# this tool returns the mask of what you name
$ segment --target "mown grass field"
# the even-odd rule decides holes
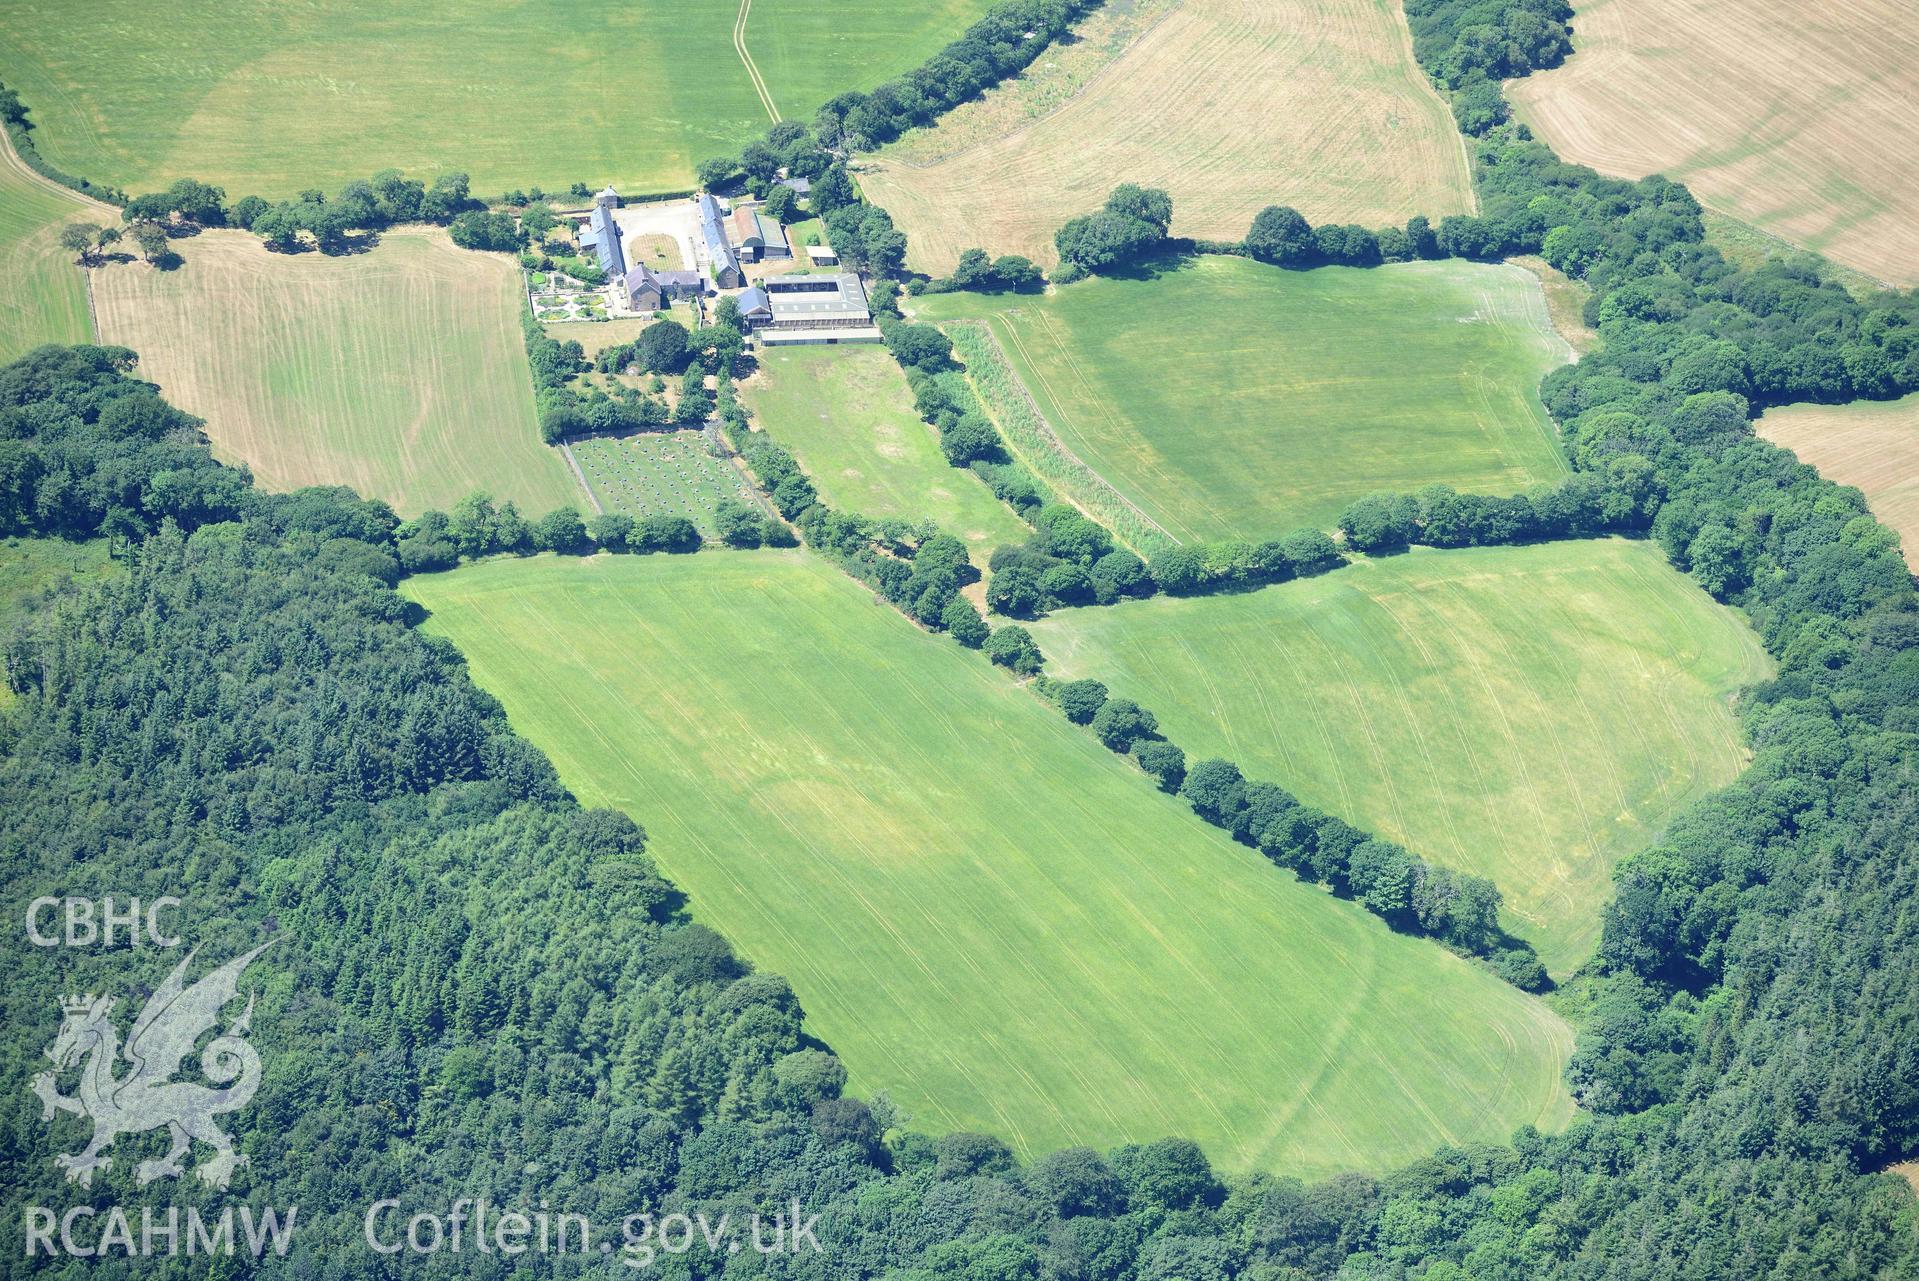
[[[1506,896],[1508,928],[1532,940],[1551,970],[1562,975],[1590,954],[1616,860],[1648,843],[1680,807],[1735,778],[1746,759],[1729,696],[1769,670],[1758,640],[1735,613],[1717,606],[1646,543],[1597,541],[1412,554],[1360,562],[1327,576],[1237,596],[1171,599],[1059,613],[1031,627],[1056,675],[1096,677],[1155,711],[1167,736],[1196,756],[1219,755],[1333,813],[1396,839],[1427,858],[1492,877]]]
[[[51,184],[24,166],[0,131],[0,362],[11,360],[44,343],[88,342],[92,337],[81,270],[57,242],[59,232],[68,222],[87,221],[103,226],[119,224],[118,212]]]
[[[95,271],[94,290],[103,338],[139,351],[141,375],[161,384],[171,402],[202,417],[221,458],[247,464],[266,487],[280,491],[312,484],[346,484],[407,514],[449,505],[478,488],[534,514],[584,499],[559,453],[541,443],[518,320],[518,273],[507,258],[457,249],[439,232],[408,229],[387,234],[372,250],[342,257],[273,254],[247,232],[209,232],[174,244],[185,264],[172,272],[129,263]]]
[[[820,558],[801,552],[496,560],[403,584],[429,614],[424,627],[459,644],[478,682],[503,700],[514,726],[546,751],[583,803],[619,806],[648,827],[652,855],[689,896],[693,915],[720,930],[752,961],[789,977],[817,1034],[848,1062],[856,1092],[886,1090],[919,1130],[986,1130],[1031,1154],[1067,1145],[1191,1135],[1223,1166],[1311,1173],[1408,1161],[1439,1142],[1502,1138],[1523,1121],[1556,1126],[1570,1114],[1558,1077],[1570,1032],[1549,1009],[1430,943],[1393,934],[1360,910],[1295,882],[1213,830],[977,655],[917,629]]]
[[[564,321],[544,323],[542,327],[548,335],[561,342],[575,341],[580,343],[584,353],[589,359],[596,356],[604,348],[631,342],[641,334],[649,322],[641,319],[622,318],[602,321]]]
[[[1837,483],[1858,487],[1866,496],[1876,518],[1900,534],[1908,564],[1919,568],[1919,394],[1888,402],[1857,402],[1836,406],[1808,404],[1769,410],[1755,424],[1761,436],[1787,449]]]
[[[1478,492],[1513,492],[1560,477],[1566,469],[1536,390],[1541,375],[1567,358],[1568,349],[1551,325],[1538,281],[1521,268],[1450,261],[1292,272],[1232,257],[1201,257],[1149,279],[1091,279],[1043,297],[935,295],[914,303],[922,319],[984,318],[1062,443],[1178,541],[1271,536],[1305,525],[1330,526],[1347,503],[1368,491],[1443,482]]]
[[[971,245],[1054,261],[1053,233],[1067,218],[1096,209],[1116,182],[1129,181],[1165,188],[1173,195],[1175,234],[1238,240],[1261,206],[1290,203],[1316,222],[1400,223],[1415,212],[1435,218],[1473,208],[1467,164],[1452,118],[1413,61],[1409,34],[1398,0],[1183,0],[1119,33],[1107,32],[1115,19],[1096,20],[1092,49],[1119,47],[1100,70],[1081,67],[1085,55],[1049,50],[1026,83],[989,92],[986,102],[881,156],[861,181],[909,236],[911,266],[938,274]]]
[[[678,431],[576,440],[570,447],[595,497],[606,511],[623,513],[637,519],[649,516],[680,516],[692,521],[707,538],[715,535],[717,505],[725,497],[752,504],[756,501],[730,463],[712,453],[702,431]]]
[[[773,116],[734,40],[736,23],[744,15],[743,45],[778,114],[803,120],[835,93],[872,86],[923,61],[985,11],[985,0],[728,0],[681,5],[611,5],[565,0],[506,5],[457,0],[417,6],[322,0],[301,7],[246,0],[219,6],[164,0],[133,9],[24,0],[0,0],[0,77],[34,109],[40,149],[53,163],[94,180],[141,191],[189,175],[224,186],[232,198],[250,192],[278,199],[394,166],[421,177],[453,169],[468,171],[478,192],[537,186],[562,191],[575,180],[648,191],[689,188],[697,161],[734,150],[764,129]]]
[[[918,418],[903,373],[884,347],[769,348],[761,356],[761,372],[741,389],[758,422],[780,443],[793,451],[830,505],[869,516],[932,521],[969,544],[980,564],[995,545],[1023,542],[1033,532],[974,476],[947,463],[932,428]]]
[[[1907,285],[1919,282],[1919,167],[1903,160],[1919,149],[1919,17],[1905,0],[1858,0],[1842,5],[1808,6],[1795,0],[1602,0],[1577,6],[1574,54],[1563,67],[1518,81],[1509,88],[1518,115],[1563,156],[1610,174],[1637,177],[1656,172],[1685,181],[1704,203],[1880,279]]]

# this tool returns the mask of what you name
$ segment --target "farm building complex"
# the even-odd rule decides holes
[[[829,246],[806,245],[803,263],[813,271],[783,276],[789,265],[798,266],[799,252],[779,221],[749,203],[736,208],[712,194],[702,194],[689,205],[675,202],[637,205],[626,211],[627,226],[615,214],[622,201],[610,186],[598,194],[577,237],[583,251],[590,252],[608,278],[607,294],[615,312],[652,313],[666,310],[672,303],[734,292],[744,325],[766,345],[880,342],[863,283],[856,272],[820,272],[839,266],[839,257]],[[623,237],[630,234],[677,236],[685,268],[674,270],[627,258]],[[772,274],[755,284],[747,278],[746,266],[773,262]]]

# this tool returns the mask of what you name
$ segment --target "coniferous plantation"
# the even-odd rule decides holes
[[[750,490],[713,511],[713,538],[686,517],[558,510],[531,520],[482,494],[403,520],[385,496],[326,486],[272,492],[210,449],[206,423],[173,404],[128,347],[44,344],[0,368],[0,846],[7,887],[0,1067],[0,1252],[6,1276],[354,1279],[633,1276],[899,1281],[1919,1281],[1919,1201],[1900,1170],[1919,1156],[1919,592],[1897,539],[1865,502],[1753,430],[1768,407],[1892,400],[1919,389],[1919,295],[1846,283],[1810,253],[1730,258],[1686,187],[1568,165],[1512,115],[1501,84],[1576,58],[1564,0],[1406,0],[1413,55],[1466,136],[1478,211],[1380,229],[1307,223],[1280,190],[1238,243],[1179,239],[1167,195],[1128,185],[1065,228],[1049,285],[1025,257],[935,281],[906,271],[903,238],[845,163],[1030,68],[1092,5],[1024,1],[994,10],[941,56],[700,166],[702,184],[759,196],[809,170],[811,211],[870,287],[889,377],[838,389],[845,417],[925,436],[863,476],[859,438],[780,428],[795,401],[733,301],[720,300],[682,361],[675,409]],[[882,1089],[861,1091],[787,979],[743,957],[703,905],[661,871],[643,814],[585,806],[404,585],[493,558],[558,555],[589,576],[614,557],[674,557],[675,582],[795,544],[912,644],[935,646],[1110,748],[1160,822],[1190,824],[1266,874],[1571,1025],[1560,1125],[1313,1180],[1232,1165],[1182,1133],[1104,1147],[1034,1147],[1017,1129],[933,1133]],[[1770,665],[1723,703],[1750,754],[1733,782],[1683,806],[1614,867],[1584,963],[1548,970],[1501,913],[1523,854],[1483,876],[1299,800],[1283,777],[1175,741],[1193,710],[1161,714],[1045,649],[1087,620],[1118,634],[1155,594],[1200,628],[1221,595],[1458,554],[1493,572],[1518,543],[1573,557],[1599,540],[1662,560],[1696,607],[1749,629]],[[1045,362],[997,357],[988,326],[941,332],[973,303],[912,310],[919,294],[1004,293],[1042,318],[1062,291],[1135,295],[1223,255],[1261,260],[1258,272],[1392,271],[1408,260],[1541,261],[1564,282],[1591,346],[1508,398],[1548,415],[1558,464],[1524,492],[1467,492],[1443,482],[1358,486],[1334,520],[1259,542],[1176,540],[1133,503],[1124,471],[1064,451],[1043,414],[1073,404],[1071,387],[1022,388]],[[168,905],[133,946],[61,946],[60,928],[111,899]],[[1022,542],[914,521],[912,486],[961,484]],[[530,388],[571,398],[588,361],[526,317]],[[779,687],[737,636],[712,627],[699,679]],[[171,969],[195,978],[263,948],[235,989],[183,998]],[[1031,781],[1046,764],[1006,741],[980,740],[979,758]],[[818,761],[754,759],[756,790],[803,784]],[[624,755],[608,734],[603,765],[690,769],[664,749]],[[585,710],[644,736],[650,707],[611,699]],[[259,1250],[211,1248],[213,1223],[243,1243],[264,1210],[281,1216]],[[192,1008],[192,1036],[160,1041],[143,1011]],[[898,1054],[939,1055],[939,1011],[927,1011]],[[928,780],[929,802],[991,806],[995,795],[945,796],[971,769]],[[35,174],[68,180],[32,153],[22,108],[7,119]],[[881,494],[880,515],[836,509],[824,495]],[[500,200],[487,225],[511,241],[521,204]],[[765,98],[743,8],[733,40]],[[549,630],[555,658],[610,648]],[[135,1098],[168,1069],[189,1093]],[[497,1249],[504,1215],[537,1247]],[[648,673],[656,699],[703,697]],[[1203,1076],[1161,1086],[1210,1103]],[[793,648],[821,644],[792,606]],[[1204,447],[1203,403],[1179,444]],[[182,211],[143,208],[183,237]],[[1097,381],[1063,346],[1055,367]],[[900,857],[939,856],[938,831]]]

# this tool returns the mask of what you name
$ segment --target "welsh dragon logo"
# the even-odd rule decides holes
[[[43,1103],[42,1120],[51,1120],[57,1109],[89,1117],[96,1129],[83,1151],[54,1158],[68,1180],[90,1188],[94,1172],[112,1164],[106,1151],[120,1135],[167,1127],[172,1145],[163,1158],[141,1161],[136,1172],[140,1185],[181,1174],[192,1140],[211,1146],[216,1155],[197,1164],[195,1173],[205,1183],[225,1190],[234,1170],[248,1162],[213,1118],[246,1106],[260,1085],[261,1061],[246,1037],[254,1004],[252,996],[241,1015],[199,1052],[200,1071],[218,1088],[172,1079],[202,1034],[216,1025],[225,1006],[235,998],[241,973],[273,940],[268,941],[186,987],[184,978],[197,950],[189,951],[142,1008],[123,1051],[110,1017],[116,998],[87,995],[62,998],[63,1024],[47,1054],[56,1067],[35,1077],[30,1086]],[[77,1098],[58,1094],[57,1074],[84,1060]],[[131,1070],[115,1076],[122,1059]]]

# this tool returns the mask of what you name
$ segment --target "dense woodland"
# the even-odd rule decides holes
[[[795,1195],[821,1216],[819,1257],[685,1256],[663,1274],[1132,1281],[1300,1278],[1919,1278],[1919,1219],[1910,1190],[1878,1169],[1919,1152],[1919,602],[1894,540],[1859,500],[1753,435],[1748,416],[1762,404],[1892,396],[1919,385],[1912,294],[1855,300],[1806,259],[1736,270],[1705,243],[1696,202],[1676,183],[1614,181],[1564,163],[1506,119],[1496,82],[1564,56],[1563,5],[1412,0],[1417,52],[1473,135],[1481,214],[1428,229],[1435,252],[1539,252],[1588,285],[1602,347],[1544,385],[1579,475],[1524,505],[1432,490],[1356,503],[1346,533],[1378,550],[1628,531],[1655,538],[1675,564],[1749,616],[1781,669],[1742,704],[1755,764],[1619,870],[1598,956],[1566,993],[1580,1028],[1569,1078],[1587,1113],[1564,1134],[1440,1152],[1404,1170],[1318,1182],[1218,1175],[1182,1140],[1017,1161],[992,1137],[922,1138],[882,1100],[843,1099],[838,1061],[807,1038],[793,993],[687,919],[630,819],[577,807],[445,644],[417,633],[392,581],[470,555],[579,541],[572,528],[479,504],[410,523],[341,489],[269,497],[208,455],[193,419],[169,407],[121,349],[44,349],[0,371],[0,532],[115,539],[127,571],[9,615],[0,746],[0,834],[15,893],[171,892],[190,879],[187,933],[221,956],[275,934],[254,1034],[269,1068],[257,1100],[230,1120],[252,1164],[235,1178],[237,1199],[304,1207],[293,1253],[259,1271],[323,1278],[394,1274],[357,1244],[359,1207],[381,1195],[432,1208],[481,1191],[500,1204],[551,1199],[610,1220],[637,1209],[775,1209]],[[1024,633],[951,610],[972,569],[956,539],[825,509],[789,454],[748,426],[721,367],[716,407],[784,516],[909,613],[1027,676],[1044,664]],[[134,959],[31,949],[9,940],[7,1074],[24,1081],[54,1034],[60,991],[117,988]],[[1227,823],[1254,802],[1232,774],[1159,751],[1141,712],[1081,683],[1041,683],[1068,715]],[[19,1203],[137,1202],[129,1149],[88,1195],[60,1186],[51,1155],[77,1146],[79,1123],[43,1127],[26,1107],[7,1114],[7,1269],[23,1274]],[[1107,542],[1032,502],[1035,542],[1002,564],[1115,600],[1142,582]],[[939,105],[900,109],[898,93],[820,118],[874,137]],[[848,197],[842,219],[883,267],[896,248],[883,214]],[[509,1275],[498,1258],[442,1256],[405,1267],[420,1276]],[[894,351],[937,386],[939,354],[907,336]],[[686,531],[651,530],[635,550],[686,548]],[[603,1264],[546,1258],[526,1270],[570,1275]],[[138,1275],[205,1276],[183,1261],[138,1267]]]

